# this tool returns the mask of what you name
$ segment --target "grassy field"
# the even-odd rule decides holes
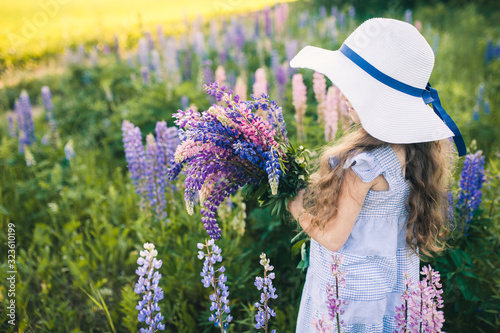
[[[161,23],[167,32],[181,33],[185,27],[184,22],[186,18],[190,20],[200,15],[205,19],[217,15],[260,9],[267,5],[273,5],[279,1],[273,0],[257,0],[253,1],[233,0],[186,0],[182,1],[168,0],[147,0],[143,1],[123,0],[21,0],[12,2],[2,1],[0,8],[0,20],[1,24],[0,35],[0,71],[10,68],[24,58],[24,63],[30,64],[30,60],[37,59],[47,53],[52,53],[61,50],[64,46],[98,39],[102,41],[110,40],[116,34],[121,42],[125,42],[131,33],[135,34],[143,29],[154,30],[157,24]]]

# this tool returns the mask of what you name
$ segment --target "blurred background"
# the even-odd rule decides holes
[[[414,24],[434,49],[436,60],[430,82],[439,92],[442,104],[461,130],[469,151],[477,163],[473,171],[464,157],[458,163],[450,203],[458,227],[448,241],[451,247],[440,256],[423,261],[441,272],[444,294],[445,332],[500,332],[500,214],[496,206],[500,188],[500,113],[500,2],[492,0],[411,0],[296,1],[292,2],[227,0],[142,1],[116,0],[19,0],[0,3],[0,208],[0,243],[7,244],[9,222],[16,225],[16,326],[10,325],[4,306],[0,312],[0,332],[137,332],[140,328],[135,307],[140,297],[134,291],[138,254],[145,242],[154,243],[163,262],[160,284],[166,296],[160,303],[167,332],[217,332],[208,318],[210,303],[199,274],[202,264],[196,257],[196,244],[206,238],[198,207],[192,217],[186,213],[182,179],[168,185],[165,218],[160,218],[144,205],[131,180],[124,149],[122,124],[126,119],[139,128],[143,138],[154,132],[157,122],[165,121],[168,127],[175,127],[172,116],[179,109],[205,110],[215,101],[203,92],[203,84],[216,81],[238,91],[243,100],[263,91],[281,105],[291,141],[297,142],[297,134],[304,128],[299,142],[315,154],[326,143],[339,138],[351,126],[345,107],[337,101],[334,128],[327,129],[318,112],[318,96],[312,71],[290,69],[288,63],[303,46],[312,45],[335,50],[357,26],[370,17],[391,17]],[[301,259],[301,246],[291,242],[297,232],[292,222],[285,222],[237,194],[220,207],[218,220],[224,232],[220,244],[228,278],[233,332],[255,332],[255,305],[260,296],[253,283],[260,273],[259,254],[264,251],[275,267],[278,298],[272,302],[277,314],[271,326],[281,332],[294,332],[305,272],[297,266]],[[299,73],[307,89],[307,104],[303,123],[296,124],[292,77]],[[478,177],[473,218],[462,217],[464,184],[467,171]],[[0,278],[5,282],[8,274],[7,246],[1,245]],[[0,285],[0,303],[9,304],[7,283]]]

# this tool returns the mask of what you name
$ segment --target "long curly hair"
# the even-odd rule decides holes
[[[406,151],[405,176],[410,183],[411,190],[406,199],[405,206],[409,214],[406,229],[406,239],[408,247],[422,259],[421,253],[429,257],[442,251],[447,247],[443,237],[449,233],[450,229],[448,218],[448,192],[452,178],[457,156],[449,139],[445,139],[438,141],[407,144],[400,144]],[[323,148],[319,158],[319,168],[312,176],[304,196],[306,211],[312,215],[311,227],[319,227],[322,231],[328,222],[335,218],[338,212],[338,205],[341,186],[346,171],[343,167],[349,157],[364,151],[370,151],[389,144],[373,137],[358,125],[336,142]],[[334,156],[337,162],[333,169],[329,163],[329,156]]]

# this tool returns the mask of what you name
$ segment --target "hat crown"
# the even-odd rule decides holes
[[[425,89],[426,85],[429,80],[434,64],[435,59],[434,54],[432,49],[426,40],[414,26],[406,22],[393,19],[383,18],[372,18],[364,22],[346,39],[344,43],[360,56],[380,71],[389,76],[399,81],[418,88]]]

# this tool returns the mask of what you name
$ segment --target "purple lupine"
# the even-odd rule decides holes
[[[204,78],[204,82],[207,84],[209,84],[214,81],[214,75],[212,69],[211,70],[212,61],[207,59],[208,60],[203,61],[202,65],[203,67]]]
[[[8,120],[9,134],[11,137],[15,137],[16,135],[16,131],[12,115],[10,113],[8,116]]]
[[[14,107],[17,123],[18,132],[19,140],[19,152],[24,155],[24,146],[27,145],[27,141],[25,132],[24,118],[24,114],[20,104],[19,100],[15,100]]]
[[[139,312],[138,317],[138,322],[144,322],[149,326],[148,329],[140,328],[140,333],[153,333],[160,330],[164,330],[165,326],[162,322],[164,318],[161,314],[158,302],[164,298],[164,294],[162,289],[159,285],[159,282],[162,276],[159,271],[155,271],[155,268],[159,270],[162,265],[162,260],[155,259],[158,253],[153,244],[149,243],[144,243],[144,250],[140,250],[140,256],[137,261],[138,266],[136,273],[139,277],[138,281],[135,285],[134,292],[140,295],[143,294],[143,298],[139,302],[136,308]]]
[[[161,61],[159,53],[155,48],[151,53],[151,63],[152,69],[155,74],[155,78],[156,82],[162,82],[163,78],[161,66]]]
[[[340,29],[344,29],[346,20],[345,17],[345,16],[344,12],[340,12],[339,15],[339,27]]]
[[[462,218],[465,225],[464,230],[466,237],[468,234],[468,230],[470,222],[473,216],[474,211],[478,209],[481,203],[481,198],[482,194],[481,189],[486,177],[484,173],[484,169],[485,159],[482,155],[482,151],[478,151],[474,154],[468,154],[465,159],[459,183],[460,189],[457,200],[456,208]]]
[[[140,129],[132,124],[128,120],[124,120],[122,125],[124,149],[130,175],[133,184],[135,185],[136,193],[140,195],[141,199],[141,203],[140,204],[141,208],[145,208],[145,201],[147,190],[147,186],[146,179],[144,178],[146,167],[146,158],[142,141],[142,137]]]
[[[141,69],[141,74],[142,80],[145,85],[149,84],[150,80],[150,75],[149,68],[145,66],[142,66]]]
[[[264,9],[263,13],[264,15],[265,28],[266,34],[268,37],[271,37],[272,33],[272,28],[271,19],[270,14],[271,16],[271,10],[269,6],[266,6]]]
[[[428,265],[423,267],[420,273],[424,278],[420,281],[416,282],[409,278],[407,272],[405,272],[405,289],[401,296],[402,303],[401,306],[396,306],[395,310],[396,314],[394,319],[397,327],[395,333],[401,333],[414,332],[418,333],[425,332],[442,332],[441,329],[445,320],[442,311],[438,309],[443,307],[442,293],[439,272],[435,271]]]
[[[209,318],[210,322],[214,322],[214,326],[220,328],[221,333],[225,333],[232,319],[230,312],[229,302],[228,298],[229,294],[228,288],[225,284],[227,277],[224,273],[225,271],[225,267],[221,265],[217,270],[214,267],[217,262],[222,262],[221,250],[219,246],[215,244],[214,239],[205,240],[205,244],[201,243],[196,244],[199,250],[197,256],[199,260],[204,260],[202,272],[200,274],[202,277],[201,281],[206,289],[212,287],[214,291],[209,297],[211,304],[210,311],[212,312]],[[215,276],[218,271],[219,276]]]
[[[143,67],[141,66],[149,67],[149,50],[147,38],[141,37],[138,42],[138,54],[137,54],[140,66]]]
[[[324,6],[321,6],[319,9],[319,13],[321,18],[323,19],[325,18],[327,14],[326,9]]]
[[[269,328],[269,319],[276,316],[275,311],[270,307],[268,303],[270,299],[275,299],[279,296],[276,293],[276,289],[273,285],[272,281],[275,277],[275,273],[271,271],[275,268],[270,264],[270,259],[266,258],[266,254],[262,253],[260,256],[260,263],[264,268],[264,277],[257,276],[254,284],[258,290],[262,290],[260,297],[260,301],[255,303],[255,307],[259,310],[255,316],[256,323],[255,328],[258,329],[264,328],[264,332],[267,333]],[[276,330],[272,330],[271,333],[276,333]]]
[[[278,66],[275,74],[277,83],[278,96],[281,101],[283,101],[285,97],[285,92],[287,80],[287,72],[285,68],[285,66],[281,65],[279,66]]]
[[[158,23],[156,31],[158,41],[162,51],[163,50],[166,48],[166,40],[162,25]]]
[[[146,136],[146,162],[145,175],[148,191],[148,199],[151,207],[159,219],[163,219],[165,216],[164,208],[166,204],[165,195],[165,180],[162,176],[162,172],[165,167],[165,161],[162,154],[158,154],[156,141],[153,135],[151,133]]]
[[[20,95],[19,101],[23,116],[23,129],[25,136],[25,144],[30,145],[36,141],[34,130],[34,126],[31,106],[28,93],[24,89]]]
[[[352,21],[355,17],[355,7],[351,5],[350,7],[349,5],[348,14]]]
[[[180,102],[181,104],[181,108],[183,109],[187,109],[189,105],[189,100],[188,96],[184,95],[181,98]]]
[[[412,10],[410,9],[406,9],[404,15],[406,23],[407,22],[411,24],[412,24]]]

